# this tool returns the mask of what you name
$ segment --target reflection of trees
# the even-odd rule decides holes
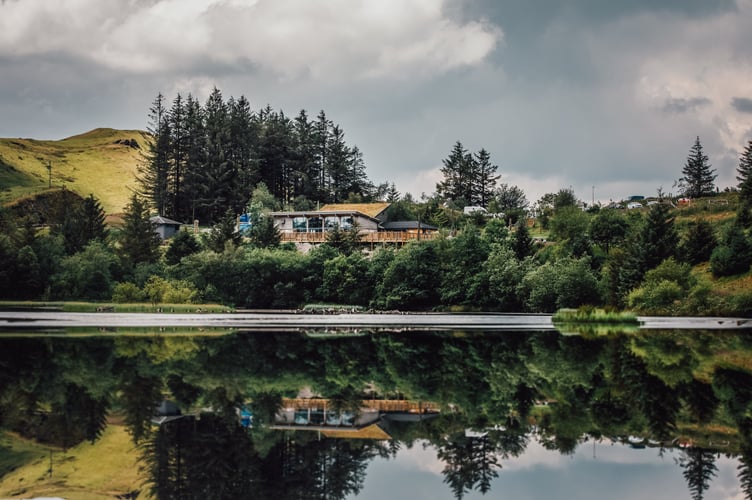
[[[705,491],[708,489],[710,481],[717,473],[717,467],[715,464],[715,452],[705,449],[692,447],[682,451],[682,455],[678,460],[679,465],[683,470],[683,475],[688,484],[689,489],[693,500],[702,500]]]
[[[260,480],[258,472],[259,464],[253,450],[253,445],[244,430],[238,425],[228,425],[226,420],[216,415],[204,414],[199,420],[192,417],[181,418],[162,424],[142,448],[142,455],[152,494],[161,499],[248,498],[253,498]]]
[[[375,455],[393,457],[398,449],[427,440],[437,446],[446,465],[445,480],[456,495],[489,488],[499,469],[498,459],[522,455],[531,437],[529,425],[536,424],[543,446],[566,453],[574,450],[585,434],[617,436],[646,435],[666,441],[676,436],[676,424],[735,424],[740,427],[741,445],[733,441],[728,450],[741,449],[739,477],[746,492],[752,491],[748,432],[741,430],[752,413],[752,375],[745,369],[751,345],[744,335],[713,336],[676,333],[655,340],[650,334],[613,335],[590,339],[540,332],[488,335],[470,332],[445,333],[417,332],[321,340],[280,331],[261,335],[231,335],[220,337],[129,337],[81,339],[0,339],[0,423],[25,435],[68,446],[85,439],[96,439],[103,429],[109,407],[121,412],[135,440],[145,440],[155,428],[150,422],[155,404],[167,396],[186,408],[211,408],[220,439],[235,435],[237,406],[250,405],[257,425],[243,435],[252,441],[252,458],[236,450],[229,454],[207,441],[189,460],[233,469],[236,465],[255,477],[255,487],[285,498],[337,498],[360,490],[367,461]],[[283,434],[261,426],[271,421],[284,396],[292,396],[305,385],[332,399],[331,408],[358,408],[367,382],[376,388],[376,393],[397,392],[409,399],[438,402],[444,410],[439,418],[417,422],[390,422],[387,430],[396,439],[388,444],[313,439],[314,435],[294,434],[280,441]],[[167,478],[165,484],[183,484],[188,450],[181,447],[181,471],[177,473],[176,435],[163,425],[153,444],[164,443],[151,449]],[[209,438],[211,428],[200,420],[188,432],[191,442]],[[466,428],[483,429],[484,437],[463,435]],[[692,470],[690,457],[684,457],[686,475]],[[701,495],[712,474],[696,488]],[[233,484],[246,484],[231,471]],[[551,404],[534,406],[537,400]],[[724,366],[713,365],[721,358]]]
[[[467,492],[477,489],[484,494],[490,491],[491,481],[497,477],[500,467],[495,447],[487,434],[469,436],[463,433],[438,444],[437,456],[444,462],[445,466],[442,472],[445,476],[444,482],[448,484],[457,499],[462,499]]]
[[[286,434],[271,451],[263,462],[262,471],[267,498],[296,499],[342,499],[359,493],[362,487],[368,462],[377,454],[377,444],[362,440],[320,439],[308,435]]]
[[[738,476],[741,488],[745,499],[752,499],[752,446],[747,441],[742,447],[739,459],[738,472]]]
[[[676,417],[681,404],[677,391],[668,386],[658,377],[648,373],[644,362],[633,353],[625,339],[620,339],[615,342],[616,354],[611,372],[617,386],[624,394],[628,402],[632,404],[646,417],[650,431],[657,439],[664,440],[671,438],[676,427]]]

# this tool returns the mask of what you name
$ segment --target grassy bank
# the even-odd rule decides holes
[[[138,462],[138,455],[125,428],[120,425],[109,425],[99,440],[93,444],[86,442],[66,450],[43,445],[6,432],[0,434],[0,498],[62,497],[71,499],[90,500],[121,498],[143,489]],[[144,493],[135,495],[129,498],[149,498]],[[50,462],[53,468],[50,474]]]
[[[129,313],[229,313],[235,310],[230,307],[218,304],[163,304],[141,303],[107,303],[85,302],[53,302],[31,301],[0,301],[0,310],[16,309],[47,310],[67,312],[106,312]]]

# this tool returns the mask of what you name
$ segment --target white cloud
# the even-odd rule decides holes
[[[225,71],[260,68],[286,78],[310,77],[323,81],[370,77],[411,78],[430,75],[481,62],[501,42],[502,34],[499,28],[482,19],[461,23],[445,15],[446,4],[459,0],[389,0],[369,1],[329,0],[325,1],[293,0],[282,2],[274,0],[131,0],[127,4],[113,0],[20,0],[5,4],[0,19],[0,55],[12,56],[53,53],[71,54],[110,68],[134,73],[192,71],[223,67]]]

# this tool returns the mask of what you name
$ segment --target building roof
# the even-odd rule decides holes
[[[372,220],[380,224],[380,220],[370,215],[357,210],[345,209],[332,209],[333,205],[327,205],[330,209],[324,210],[294,211],[286,212],[270,212],[270,215],[275,218],[284,217],[315,217],[338,216],[348,215],[353,216],[357,215],[367,219]]]
[[[391,204],[387,202],[379,202],[377,203],[360,203],[338,204],[327,204],[321,207],[319,211],[356,211],[369,216],[369,217],[376,218],[386,210]]]
[[[381,224],[385,230],[391,230],[395,231],[404,230],[415,230],[419,229],[426,230],[438,230],[437,226],[433,226],[422,222],[416,221],[396,221],[392,222],[388,222]]]
[[[149,218],[150,222],[154,224],[161,225],[182,225],[182,223],[177,221],[172,220],[158,215],[159,216],[153,216]]]

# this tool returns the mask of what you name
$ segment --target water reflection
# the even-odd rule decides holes
[[[718,461],[733,458],[738,467],[736,488],[747,498],[752,497],[752,337],[747,333],[691,330],[563,335],[555,332],[455,333],[410,332],[344,337],[310,337],[303,333],[259,332],[212,336],[8,337],[0,338],[0,424],[33,439],[67,448],[85,440],[96,441],[109,423],[123,422],[140,452],[147,482],[132,487],[160,498],[348,498],[363,495],[370,465],[388,459],[397,462],[415,447],[432,450],[448,497],[460,498],[492,493],[502,479],[501,470],[538,448],[571,457],[587,443],[604,442],[673,457],[674,474],[683,478],[686,498],[706,498],[719,473]],[[393,494],[396,484],[387,484],[381,493]]]

